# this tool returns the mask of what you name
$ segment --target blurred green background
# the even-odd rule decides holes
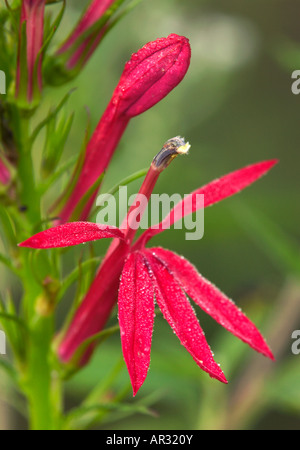
[[[116,413],[100,427],[107,429],[191,430],[196,429],[300,429],[300,357],[291,353],[292,331],[300,328],[299,212],[300,97],[291,93],[291,73],[300,67],[300,6],[297,0],[254,0],[250,2],[213,0],[144,0],[109,33],[81,75],[68,85],[56,90],[46,89],[47,106],[53,104],[73,87],[77,87],[68,104],[68,110],[77,112],[65,155],[65,159],[77,153],[84,134],[88,107],[94,128],[102,114],[126,62],[134,52],[147,42],[174,33],[189,37],[192,50],[191,66],[183,82],[164,100],[146,113],[132,120],[120,144],[107,174],[102,193],[129,174],[147,166],[166,140],[177,135],[183,135],[192,145],[189,157],[177,159],[161,177],[156,187],[155,193],[186,194],[205,183],[224,174],[260,160],[278,158],[281,162],[268,175],[239,195],[205,211],[205,233],[202,241],[185,241],[184,231],[170,230],[154,239],[150,245],[161,245],[183,255],[196,265],[200,272],[233,299],[262,330],[275,354],[276,362],[267,361],[219,326],[196,307],[196,312],[211,347],[229,382],[228,387],[211,379],[198,368],[161,317],[157,317],[154,332],[151,367],[146,382],[133,402],[149,406],[152,414]],[[120,338],[116,335],[100,346],[91,364],[67,384],[68,406],[72,406],[98,382],[106,377],[121,358]],[[56,44],[71,30],[87,1],[73,0],[67,2],[67,10],[56,39]],[[128,375],[124,367],[113,382],[114,389],[129,385]],[[96,249],[100,254],[106,250],[102,242]],[[135,193],[139,185],[138,181],[129,187]],[[133,401],[129,387],[126,401]]]

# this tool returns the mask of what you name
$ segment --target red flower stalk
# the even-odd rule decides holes
[[[44,13],[46,0],[22,0],[20,23],[20,31],[17,68],[16,89],[16,94],[17,98],[21,98],[24,102],[32,103],[35,97],[39,96],[42,89],[42,61],[41,52],[43,43],[44,21]]]
[[[137,241],[133,243],[135,231],[131,227],[132,214],[137,205],[133,204],[127,216],[127,226],[122,237],[117,236],[105,258],[96,277],[84,299],[59,347],[59,356],[65,362],[69,361],[83,342],[94,334],[102,330],[113,308],[119,288],[118,298],[119,320],[123,353],[135,395],[144,382],[149,368],[154,315],[154,298],[163,315],[181,342],[202,370],[222,382],[227,383],[225,376],[213,357],[202,330],[186,294],[207,313],[225,328],[257,351],[274,360],[272,353],[261,334],[254,325],[229,298],[197,272],[196,268],[185,259],[170,251],[162,248],[145,248],[146,242],[155,234],[163,231],[167,220],[171,225],[188,213],[185,205],[189,204],[189,213],[194,212],[199,206],[196,194],[204,194],[204,208],[237,193],[257,180],[276,164],[276,159],[254,164],[229,174],[206,185],[186,197],[172,209],[168,216],[160,224],[145,231]],[[160,173],[177,153],[186,152],[188,146],[179,138],[174,138],[167,143],[152,164],[140,191],[149,198]],[[69,233],[79,225],[75,223],[60,226],[40,233],[21,244],[26,247],[41,248],[66,246],[66,239],[74,246],[79,242]],[[96,238],[91,228],[95,224],[86,223],[87,236],[91,241]],[[86,362],[92,350],[91,346],[81,362]],[[116,233],[116,229],[109,229],[110,233]]]
[[[4,161],[0,155],[0,183],[5,186],[7,186],[9,183],[11,179],[11,174],[5,162]]]
[[[119,3],[125,0],[93,0],[90,4],[67,40],[62,45],[57,52],[57,56],[63,56],[65,60],[65,70],[70,71],[74,70],[77,66],[78,70],[84,66],[100,42],[104,34],[106,29],[105,25],[111,14],[106,13],[115,3],[115,7],[112,9],[111,13],[117,8]]]
[[[162,38],[147,44],[135,54],[133,54],[130,60],[126,65],[120,80],[106,109],[88,144],[82,169],[75,187],[59,216],[62,223],[75,219],[72,214],[83,197],[87,194],[107,168],[117,146],[131,118],[144,112],[160,101],[174,88],[180,83],[186,73],[189,66],[191,53],[189,43],[186,38],[172,34],[166,38]],[[94,196],[81,216],[81,220],[87,219]]]

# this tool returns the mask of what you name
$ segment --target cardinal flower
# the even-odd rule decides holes
[[[204,195],[204,207],[214,204],[242,190],[266,173],[278,161],[270,160],[251,165],[224,176],[194,191],[175,206],[160,224],[147,230],[133,243],[136,230],[131,226],[136,217],[137,203],[133,204],[121,229],[83,222],[78,222],[61,225],[39,233],[19,245],[34,248],[44,248],[63,247],[106,237],[115,237],[95,279],[76,313],[70,326],[59,347],[59,356],[65,362],[70,361],[80,346],[89,338],[103,329],[118,296],[118,315],[123,353],[135,396],[145,380],[149,369],[155,302],[182,344],[191,355],[200,368],[219,381],[227,383],[225,376],[214,358],[195,313],[187,296],[221,325],[257,351],[273,360],[273,355],[261,334],[255,326],[229,298],[202,276],[192,264],[184,258],[169,250],[159,247],[147,248],[146,244],[154,235],[163,231],[186,214],[194,212],[199,208],[198,195]],[[149,199],[159,175],[177,154],[186,153],[189,147],[180,137],[169,140],[153,162],[139,192]],[[92,351],[91,346],[81,362],[86,362]],[[139,217],[142,212],[139,208]]]
[[[5,186],[8,185],[11,179],[11,174],[8,168],[7,163],[4,162],[4,156],[3,158],[0,154],[0,183]]]
[[[42,89],[42,57],[41,52],[43,43],[44,21],[44,13],[46,0],[23,0],[21,8],[19,46],[17,67],[16,94],[17,98],[27,103],[32,103],[36,96],[38,98]]]
[[[171,33],[167,38],[162,38],[147,44],[131,57],[130,61],[126,65],[120,80],[106,109],[87,146],[84,162],[77,182],[67,202],[60,213],[58,214],[62,223],[79,218],[72,215],[86,194],[89,193],[99,178],[105,171],[124,132],[130,120],[153,106],[161,100],[178,85],[185,75],[189,66],[191,53],[188,39]],[[83,220],[87,218],[94,199],[94,194],[80,216]]]

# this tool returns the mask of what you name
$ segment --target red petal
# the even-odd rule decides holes
[[[154,320],[154,292],[152,282],[146,265],[144,256],[140,252],[136,252],[129,255],[123,270],[119,290],[118,302],[119,314],[119,321],[121,333],[121,340],[123,353],[130,377],[134,396],[144,382],[149,368],[153,326]]]
[[[143,254],[145,255],[151,268],[153,281],[155,292],[156,301],[164,316],[178,337],[183,346],[185,347],[202,370],[206,371],[212,377],[217,379],[222,382],[227,383],[226,379],[218,364],[214,361],[212,353],[207,343],[203,332],[192,308],[186,296],[168,268],[148,250],[144,250]]]
[[[184,290],[201,308],[225,328],[257,351],[274,360],[274,358],[271,351],[260,333],[253,323],[246,317],[236,305],[212,284],[199,274],[193,265],[185,259],[168,250],[161,248],[153,248],[150,250],[166,264]]]
[[[152,237],[168,228],[186,215],[196,211],[198,209],[196,201],[198,195],[204,195],[204,207],[209,206],[237,193],[251,184],[262,176],[276,164],[279,160],[270,160],[251,165],[231,173],[211,182],[208,184],[196,190],[186,197],[174,207],[162,222],[154,227],[147,230],[142,234],[139,240],[139,244],[141,242],[145,245]]]
[[[118,238],[123,239],[123,235],[122,231],[115,227],[87,222],[71,222],[43,231],[33,236],[19,245],[19,246],[24,247],[43,249],[63,247],[67,247],[84,243],[104,238]]]

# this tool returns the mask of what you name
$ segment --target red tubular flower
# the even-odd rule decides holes
[[[85,297],[59,347],[59,356],[64,362],[68,362],[82,343],[94,334],[102,330],[113,308],[119,290],[118,297],[119,321],[123,354],[128,370],[135,396],[145,380],[149,367],[154,315],[154,297],[158,306],[182,344],[186,348],[200,368],[219,381],[227,383],[225,376],[213,357],[202,330],[186,294],[207,313],[225,328],[257,351],[274,360],[272,353],[261,334],[254,325],[229,298],[197,272],[194,266],[185,259],[170,251],[162,248],[146,248],[145,244],[155,234],[164,231],[166,220],[172,224],[187,214],[186,203],[194,205],[189,213],[199,208],[196,198],[197,194],[205,194],[204,207],[209,206],[237,193],[251,184],[267,172],[276,164],[276,159],[255,164],[236,171],[214,181],[195,191],[174,207],[167,217],[157,226],[146,230],[136,242],[132,244],[135,232],[130,225],[131,214],[137,206],[133,204],[128,214],[128,225],[122,237],[118,236],[109,250],[91,287]],[[181,138],[174,138],[167,143],[158,157],[153,162],[140,191],[149,198],[160,173],[177,153],[188,150]],[[79,243],[68,233],[78,225],[75,223],[62,225],[55,239],[55,229],[45,231],[31,238],[21,245],[35,248],[38,240],[40,248],[65,246],[67,240],[74,244]],[[91,353],[91,349],[80,362],[85,362]],[[92,229],[88,240],[96,239]],[[88,234],[91,226],[87,223]],[[50,243],[48,239],[49,231],[51,235]]]
[[[7,166],[1,158],[0,156],[0,183],[5,186],[8,185],[11,179],[11,174]]]
[[[16,89],[16,94],[17,98],[21,98],[25,102],[32,103],[35,96],[38,97],[42,89],[42,63],[41,52],[43,43],[44,21],[44,12],[46,0],[23,0],[21,9],[19,47],[17,68]],[[26,56],[23,52],[24,45],[26,49]]]
[[[66,62],[65,63],[65,69],[70,71],[75,69],[76,67],[81,68],[87,61],[103,37],[105,30],[104,24],[99,21],[103,18],[105,23],[106,22],[104,15],[115,3],[117,8],[120,1],[112,0],[93,0],[90,4],[67,40],[62,45],[57,52],[57,55],[65,55]],[[99,25],[97,28],[97,21]]]
[[[135,54],[133,54],[129,62],[125,65],[125,69],[109,103],[87,147],[84,163],[78,181],[65,206],[59,215],[62,223],[66,222],[72,218],[72,214],[83,197],[93,186],[106,169],[121,138],[131,118],[146,111],[160,101],[174,88],[178,85],[185,75],[189,66],[191,53],[188,39],[172,34],[166,38],[162,38],[147,44]],[[81,216],[82,221],[87,219],[93,198]]]

